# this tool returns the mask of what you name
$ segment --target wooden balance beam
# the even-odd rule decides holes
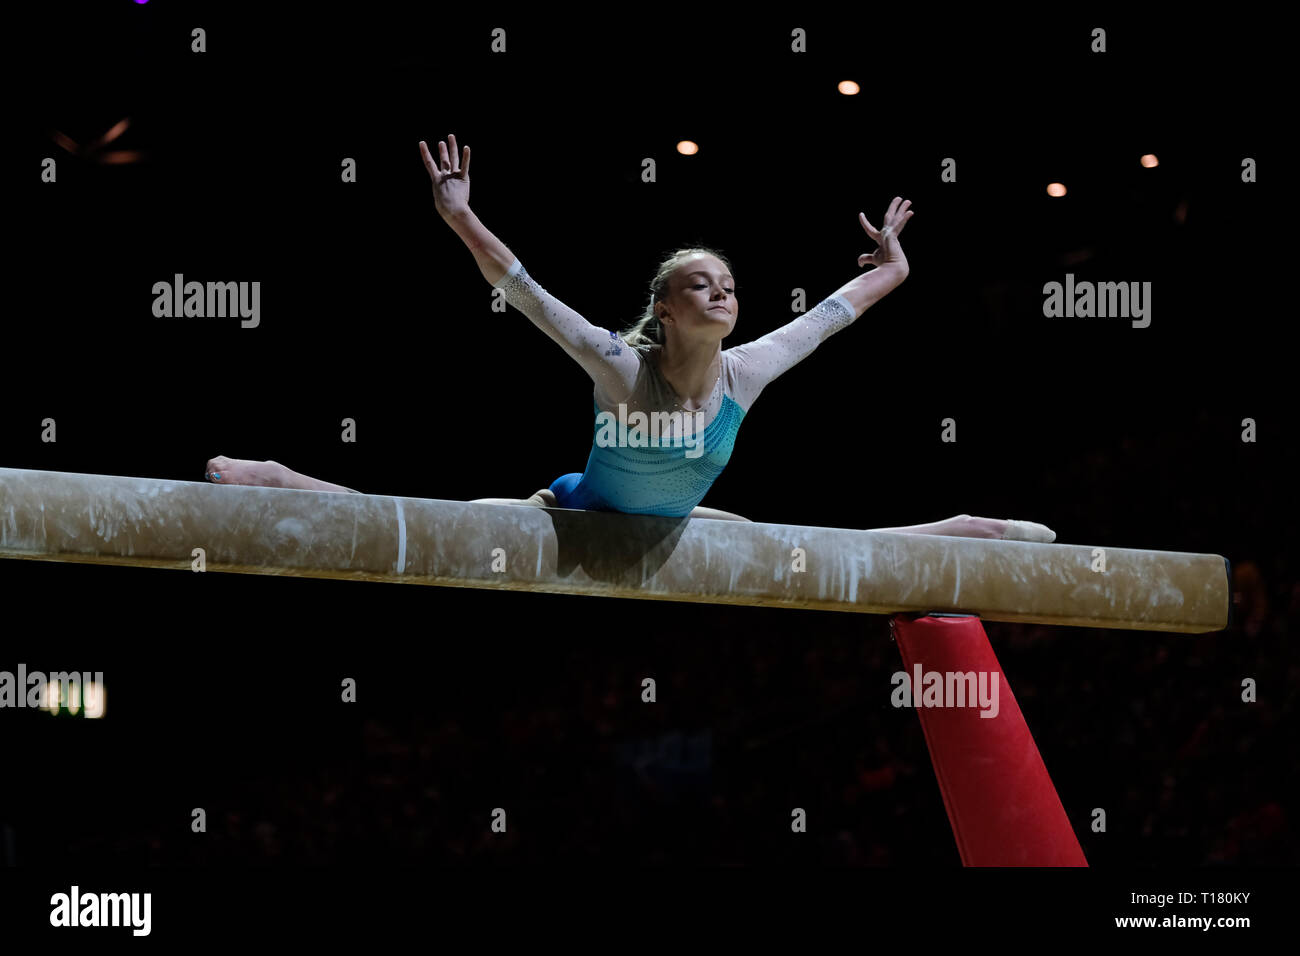
[[[892,533],[707,519],[684,519],[453,501],[239,486],[162,479],[0,469],[0,557],[6,558],[592,595],[607,597],[805,608],[873,614],[942,612],[974,614],[983,620],[1192,633],[1222,630],[1229,622],[1231,596],[1228,563],[1219,555]]]

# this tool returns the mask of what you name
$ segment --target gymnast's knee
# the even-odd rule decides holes
[[[752,519],[732,513],[702,506],[696,506],[687,517],[694,518],[704,518],[718,520],[732,520],[752,522]]]
[[[549,488],[543,488],[534,493],[528,500],[527,498],[528,503],[547,508],[555,508],[559,507],[556,494]]]

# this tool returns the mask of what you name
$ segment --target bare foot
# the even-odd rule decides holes
[[[963,516],[965,528],[959,533],[964,536],[1004,540],[1014,540],[1050,543],[1056,539],[1056,533],[1041,523],[1011,519],[996,519],[979,517]]]
[[[285,487],[283,466],[276,462],[234,459],[223,456],[217,456],[207,462],[205,476],[210,482],[224,484],[250,485],[268,487]]]
[[[1054,542],[1057,536],[1055,531],[1044,525],[1036,522],[1012,519],[1008,519],[1009,526],[1002,536],[1008,540],[1016,540],[1049,543]]]

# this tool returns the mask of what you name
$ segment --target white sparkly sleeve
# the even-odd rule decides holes
[[[850,302],[842,296],[834,295],[820,302],[812,309],[781,327],[751,342],[727,350],[735,369],[735,384],[736,400],[747,410],[766,385],[804,359],[831,335],[853,323],[858,316]]]
[[[628,395],[635,386],[640,364],[636,351],[625,344],[616,332],[595,326],[579,314],[542,288],[524,268],[517,257],[508,271],[493,287],[503,289],[506,302],[525,315],[554,341],[586,371],[598,388],[608,395]]]

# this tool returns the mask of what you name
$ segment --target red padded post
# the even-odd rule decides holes
[[[995,717],[981,717],[979,705],[918,707],[920,721],[962,861],[965,866],[1087,866],[1087,862],[1023,716],[1008,685],[978,616],[920,616],[894,615],[892,627],[909,679],[920,665],[923,673],[957,674],[985,672],[987,681],[998,681],[998,709]],[[923,688],[912,687],[912,694],[918,696]]]

